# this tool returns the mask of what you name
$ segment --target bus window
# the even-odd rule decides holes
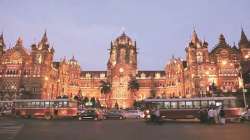
[[[193,107],[196,108],[200,108],[200,101],[193,101]]]
[[[192,101],[186,101],[186,108],[193,108],[192,103]]]
[[[63,102],[61,101],[59,102],[58,103],[58,107],[61,108],[63,107]]]
[[[45,101],[45,108],[51,107],[49,105],[49,101]]]
[[[213,101],[209,101],[209,106],[215,106],[215,104],[216,106],[215,101],[211,100]]]
[[[50,103],[50,107],[54,107],[54,105],[55,105],[53,101],[48,102]]]
[[[170,109],[170,102],[164,102],[164,108],[169,109]]]
[[[66,101],[63,102],[63,107],[68,107],[68,102]]]
[[[44,106],[44,102],[42,102],[44,101],[40,102],[40,107],[43,108]]]
[[[222,101],[216,101],[215,105],[218,106],[222,106]]]
[[[206,101],[201,101],[201,107],[204,107],[202,108],[206,107],[205,108],[208,107],[208,102]]]
[[[163,102],[159,102],[158,104],[159,108],[163,109],[164,107],[164,103]]]
[[[184,109],[185,107],[185,101],[180,101],[179,103],[179,107],[180,109]]]
[[[36,101],[35,104],[36,107],[39,107],[40,106],[40,102]]]
[[[177,107],[177,102],[171,102],[171,109],[176,109]]]

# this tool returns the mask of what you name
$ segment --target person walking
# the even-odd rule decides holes
[[[219,115],[220,120],[220,124],[225,125],[226,124],[225,113],[223,106],[220,110]]]
[[[211,106],[208,111],[208,118],[209,124],[215,123],[214,122],[214,110]]]
[[[155,111],[156,121],[156,123],[160,123],[160,111],[158,107],[157,108]]]
[[[219,122],[219,119],[220,115],[219,117],[220,107],[215,107],[214,111],[213,109],[214,122],[216,124],[220,123]]]

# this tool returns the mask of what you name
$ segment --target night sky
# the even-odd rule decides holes
[[[65,56],[70,59],[74,55],[81,65],[83,70],[105,70],[108,58],[108,50],[110,46],[110,41],[113,40],[121,34],[123,30],[133,39],[137,41],[138,52],[138,68],[141,70],[163,70],[166,64],[173,55],[178,57],[185,58],[185,48],[190,40],[194,27],[201,40],[205,39],[209,44],[210,51],[218,41],[219,34],[223,32],[227,41],[232,46],[234,42],[238,43],[240,36],[241,26],[250,40],[250,0],[39,0],[0,0],[0,31],[4,32],[5,41],[8,47],[13,46],[20,35],[23,38],[25,47],[29,48],[32,43],[40,41],[41,37],[46,29],[50,43],[55,47],[55,60],[59,60]]]

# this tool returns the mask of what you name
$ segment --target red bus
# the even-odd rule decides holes
[[[26,118],[35,118],[40,117],[44,118],[48,120],[55,118],[69,117],[73,117],[77,116],[77,102],[67,99],[60,99],[50,100],[30,99],[26,99],[22,100],[15,100],[14,103],[15,111],[15,115],[18,116]]]
[[[236,97],[204,97],[200,98],[191,98],[161,99],[145,99],[144,101],[148,110],[145,111],[145,116],[150,119],[150,109],[157,107],[160,109],[160,114],[162,118],[171,119],[192,119],[196,118],[200,119],[200,113],[201,109],[206,109],[212,106],[215,107],[223,106],[225,113],[226,119],[240,119],[242,111],[242,108],[237,107],[236,104]]]

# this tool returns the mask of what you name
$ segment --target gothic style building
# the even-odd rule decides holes
[[[191,40],[186,48],[186,60],[173,57],[167,64],[164,70],[154,71],[139,71],[137,65],[137,46],[135,41],[123,33],[111,43],[109,51],[110,55],[107,64],[107,70],[101,71],[86,71],[82,70],[77,60],[73,57],[67,61],[66,57],[59,62],[53,62],[54,50],[49,44],[46,32],[44,34],[40,42],[36,44],[32,44],[29,50],[24,47],[22,39],[18,38],[16,45],[9,49],[5,49],[3,33],[0,37],[0,100],[24,98],[34,98],[53,99],[64,94],[72,98],[76,95],[81,96],[94,97],[100,99],[103,105],[105,96],[100,93],[100,81],[108,81],[112,85],[111,92],[110,101],[113,106],[117,103],[121,107],[127,107],[132,105],[135,100],[129,90],[129,83],[132,79],[136,79],[140,86],[137,92],[136,100],[142,100],[146,98],[154,96],[159,97],[189,97],[209,94],[211,85],[215,86],[222,92],[235,92],[242,87],[242,80],[240,76],[240,72],[246,72],[250,71],[250,43],[242,29],[241,38],[238,44],[239,47],[228,45],[222,33],[219,37],[219,40],[216,46],[210,51],[208,49],[208,43],[199,39],[197,33],[193,32]]]

